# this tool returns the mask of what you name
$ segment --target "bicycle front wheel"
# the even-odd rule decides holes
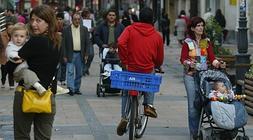
[[[132,100],[131,109],[129,121],[129,140],[135,140],[136,129],[136,125],[137,111],[137,102],[138,104],[137,100],[137,96],[131,96]]]

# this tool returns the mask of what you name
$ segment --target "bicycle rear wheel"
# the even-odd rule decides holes
[[[137,96],[131,96],[132,100],[131,109],[129,121],[129,140],[135,140],[136,129],[136,125],[137,111]]]
[[[148,121],[148,116],[144,115],[144,108],[142,104],[144,99],[143,92],[142,95],[138,96],[138,103],[137,101],[138,107],[137,118],[136,133],[135,137],[137,138],[141,138],[143,135],[145,131]]]

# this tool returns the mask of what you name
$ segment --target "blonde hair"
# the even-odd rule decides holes
[[[28,37],[28,30],[25,24],[20,22],[19,22],[15,24],[14,25],[11,30],[10,34],[13,35],[15,31],[20,30],[25,30],[27,34]]]

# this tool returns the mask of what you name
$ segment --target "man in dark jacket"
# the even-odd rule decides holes
[[[67,88],[68,86],[70,92],[68,94],[72,96],[75,94],[82,94],[80,91],[82,72],[83,65],[86,60],[87,56],[87,50],[89,45],[89,34],[87,28],[82,25],[80,25],[80,21],[81,17],[79,13],[74,13],[72,17],[72,24],[67,27],[63,30],[63,37],[62,44],[64,49],[63,54],[65,63],[66,61],[67,63]]]
[[[106,14],[105,21],[103,22],[96,28],[95,33],[95,43],[99,46],[100,50],[101,53],[103,49],[104,48],[108,48],[108,44],[116,43],[117,41],[117,39],[123,31],[124,30],[124,26],[120,23],[117,21],[117,17],[116,12],[114,9],[110,9]]]

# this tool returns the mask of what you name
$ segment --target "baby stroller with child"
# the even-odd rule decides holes
[[[100,52],[101,63],[100,64],[100,70],[99,81],[97,84],[97,95],[99,98],[102,94],[103,97],[105,97],[105,93],[118,93],[122,90],[114,88],[112,88],[110,87],[111,83],[110,77],[111,73],[111,71],[115,70],[120,71],[122,71],[122,69],[120,65],[120,60],[118,56],[117,49],[117,45],[114,43],[111,44],[110,43],[108,48],[104,48],[103,51]]]
[[[236,140],[249,140],[249,136],[246,136],[244,127],[247,122],[247,113],[242,102],[238,100],[232,100],[228,103],[217,101],[211,101],[208,96],[213,86],[215,81],[221,81],[224,83],[228,90],[232,90],[232,85],[226,74],[220,71],[216,70],[206,70],[208,71],[203,71],[199,73],[199,77],[198,81],[199,83],[199,89],[198,93],[200,94],[198,99],[195,100],[195,105],[199,107],[201,113],[200,116],[198,136],[200,140],[232,140],[236,137]]]

